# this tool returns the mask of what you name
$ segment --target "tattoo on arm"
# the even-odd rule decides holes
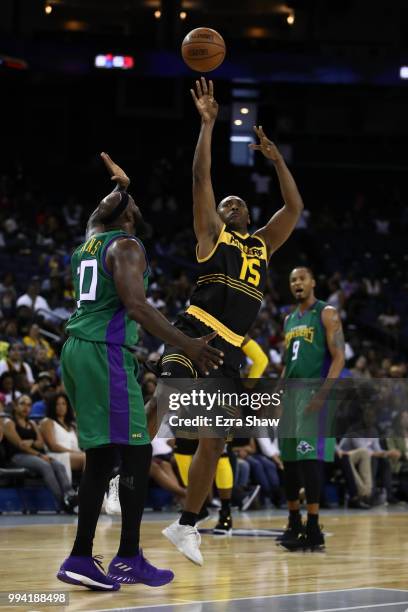
[[[344,335],[342,327],[341,320],[338,313],[335,311],[331,313],[331,317],[328,322],[330,326],[327,331],[328,333],[328,341],[335,349],[339,350],[344,353],[345,351],[345,342]]]
[[[336,348],[341,350],[343,353],[345,350],[345,341],[343,331],[341,327],[339,327],[335,332],[333,336],[333,343]]]

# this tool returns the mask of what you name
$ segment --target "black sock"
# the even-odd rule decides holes
[[[200,515],[205,513],[207,510],[207,499],[202,506],[199,513]]]
[[[140,525],[142,518],[148,485],[150,462],[151,464],[152,449],[151,444],[130,446],[121,445],[119,447],[122,463],[121,465],[119,485],[119,496],[122,514],[122,525],[120,543],[117,556],[128,558],[137,555],[139,551]]]
[[[231,500],[229,499],[222,499],[221,502],[221,510],[223,513],[230,514],[231,510]]]
[[[183,511],[179,520],[179,524],[182,525],[189,525],[193,527],[194,527],[196,523],[198,518],[198,514],[193,512]]]
[[[317,528],[319,527],[318,518],[319,520],[319,515],[317,514],[312,514],[308,513],[307,518],[307,526],[313,528]]]
[[[289,510],[289,525],[298,527],[301,523],[301,517],[300,510],[298,509],[296,510]]]
[[[74,556],[92,556],[92,547],[97,523],[104,495],[113,469],[117,463],[117,454],[116,449],[112,446],[106,446],[86,450],[86,464],[84,472],[82,476],[79,491],[79,500],[78,523],[76,538],[71,553]]]

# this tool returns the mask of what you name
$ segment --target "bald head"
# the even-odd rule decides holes
[[[88,238],[94,234],[115,229],[120,229],[130,234],[136,234],[136,229],[142,222],[142,215],[132,196],[119,191],[113,191],[101,200],[97,209],[94,210],[89,219],[86,231],[86,237]],[[119,214],[115,216],[116,209]],[[121,203],[124,207],[121,211]]]

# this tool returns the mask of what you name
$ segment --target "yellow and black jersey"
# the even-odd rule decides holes
[[[199,274],[187,313],[198,319],[209,327],[217,331],[220,336],[235,346],[241,346],[245,335],[255,320],[261,305],[266,284],[268,259],[266,245],[263,239],[258,236],[248,234],[244,235],[237,232],[228,230],[224,225],[213,249],[207,257],[201,259],[197,256],[199,267]]]

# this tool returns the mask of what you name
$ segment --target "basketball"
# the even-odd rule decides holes
[[[184,39],[181,48],[183,60],[193,70],[203,73],[213,71],[222,64],[226,54],[226,48],[224,40],[218,32],[210,28],[200,27],[189,32]]]

